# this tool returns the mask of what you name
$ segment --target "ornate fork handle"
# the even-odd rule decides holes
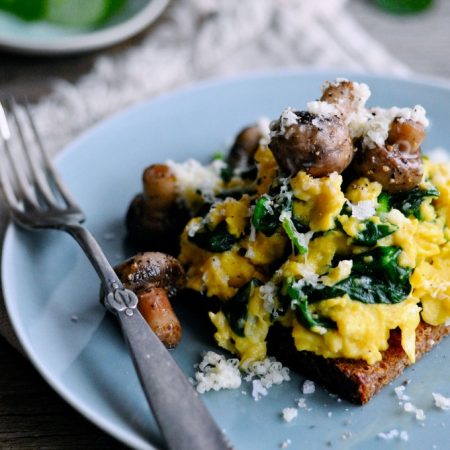
[[[58,227],[72,235],[83,249],[102,281],[105,294],[104,301],[106,307],[117,316],[132,356],[133,361],[146,397],[169,448],[175,450],[223,450],[232,448],[212,418],[190,383],[175,362],[169,355],[167,350],[148,326],[137,308],[138,299],[132,291],[125,289],[95,239],[87,229],[77,223],[72,225],[62,225]]]

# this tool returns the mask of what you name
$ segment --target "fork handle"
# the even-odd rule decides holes
[[[133,314],[129,315],[124,311],[118,313],[118,318],[132,354],[134,363],[146,396],[158,424],[169,448],[175,450],[223,450],[232,448],[227,441],[223,433],[216,425],[197,393],[156,335],[152,332],[137,309]]]
[[[63,230],[67,232],[74,237],[89,259],[101,280],[105,292],[110,292],[114,290],[118,287],[122,287],[122,284],[120,280],[103,252],[103,251],[98,243],[91,233],[83,226],[78,224],[62,225]]]
[[[65,225],[63,229],[73,236],[84,250],[102,281],[105,292],[105,304],[118,318],[144,393],[169,449],[174,450],[228,450],[232,449],[225,436],[214,421],[193,387],[164,346],[148,325],[137,308],[137,296],[123,286],[94,237],[85,227],[78,225]]]

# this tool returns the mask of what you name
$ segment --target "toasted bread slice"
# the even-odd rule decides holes
[[[275,356],[286,365],[310,379],[316,381],[330,391],[356,404],[365,404],[382,388],[401,374],[411,363],[401,347],[401,336],[398,330],[391,332],[388,349],[384,351],[382,360],[372,365],[362,360],[353,360],[340,358],[336,359],[328,359],[306,351],[297,351],[294,346],[290,331],[280,326],[275,326],[269,338],[269,353]],[[441,339],[450,333],[450,326],[434,326],[421,322],[416,331],[416,360],[420,359],[423,355],[439,343]]]

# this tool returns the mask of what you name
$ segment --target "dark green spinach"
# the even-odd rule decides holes
[[[274,204],[272,198],[267,195],[264,195],[258,199],[255,205],[251,220],[254,227],[257,231],[261,231],[263,233],[267,236],[272,236],[280,224],[279,219],[280,212],[278,206]]]
[[[309,309],[308,297],[301,288],[295,287],[294,283],[289,283],[286,289],[286,293],[291,301],[291,307],[294,311],[297,319],[305,328],[309,329],[317,327],[329,329],[336,328],[336,324],[331,319],[314,314]]]
[[[440,194],[436,187],[433,186],[428,189],[421,189],[417,187],[409,191],[393,194],[381,193],[378,199],[379,207],[388,211],[393,208],[400,210],[406,217],[413,216],[420,220],[421,220],[420,213],[420,206],[426,198],[437,198]]]
[[[216,253],[220,253],[231,249],[234,244],[238,242],[239,238],[229,233],[227,229],[226,222],[222,222],[211,230],[206,226],[202,229],[196,232],[193,236],[189,237],[189,240],[199,247],[205,250]]]
[[[392,304],[399,303],[405,300],[411,291],[410,276],[413,269],[401,267],[398,262],[398,258],[401,252],[401,248],[394,246],[378,247],[372,250],[358,255],[354,257],[350,276],[332,286],[327,286],[320,284],[305,283],[300,289],[300,296],[305,296],[311,304],[319,301],[342,296],[346,294],[352,299],[368,304]]]
[[[297,250],[299,254],[303,254],[307,253],[308,249],[307,244],[303,235],[297,231],[297,229],[290,215],[286,215],[286,216],[282,221],[282,227],[286,233],[286,234],[292,243],[293,247]]]
[[[363,245],[361,246],[371,247],[375,245],[379,239],[383,238],[397,231],[398,226],[387,222],[385,223],[375,223],[371,220],[367,220],[363,222],[364,224],[364,229],[359,232],[357,236],[353,238],[353,243],[357,245]]]

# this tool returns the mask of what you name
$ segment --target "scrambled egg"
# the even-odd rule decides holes
[[[450,319],[450,232],[450,168],[424,160],[423,190],[432,185],[440,192],[438,197],[425,197],[413,215],[395,207],[383,208],[381,184],[362,178],[357,179],[343,187],[343,178],[335,173],[316,179],[301,171],[290,179],[282,179],[269,148],[261,146],[255,157],[258,173],[253,192],[239,197],[216,201],[204,215],[191,220],[182,234],[180,260],[187,269],[188,287],[221,301],[223,309],[209,315],[217,330],[215,337],[220,346],[238,355],[243,366],[265,357],[267,337],[271,327],[277,323],[292,330],[292,337],[297,350],[307,350],[328,358],[341,357],[366,360],[370,365],[382,359],[381,352],[387,349],[390,330],[401,329],[403,349],[413,363],[415,356],[415,330],[421,319],[432,325],[442,324]],[[398,288],[391,277],[398,277],[405,287],[404,296],[388,303],[383,295],[384,289]],[[364,297],[358,287],[371,282],[382,300],[378,302]],[[242,291],[253,279],[259,283],[242,306]],[[378,269],[387,257],[376,260],[379,249],[389,251],[390,267]],[[216,248],[203,244],[199,237],[214,236]],[[377,270],[392,271],[382,286]],[[265,222],[257,223],[257,208],[264,208]],[[288,203],[292,206],[289,212],[280,214],[277,207]],[[273,231],[267,230],[274,216],[277,222]],[[297,231],[290,231],[293,222]],[[222,234],[213,235],[219,228]]]

